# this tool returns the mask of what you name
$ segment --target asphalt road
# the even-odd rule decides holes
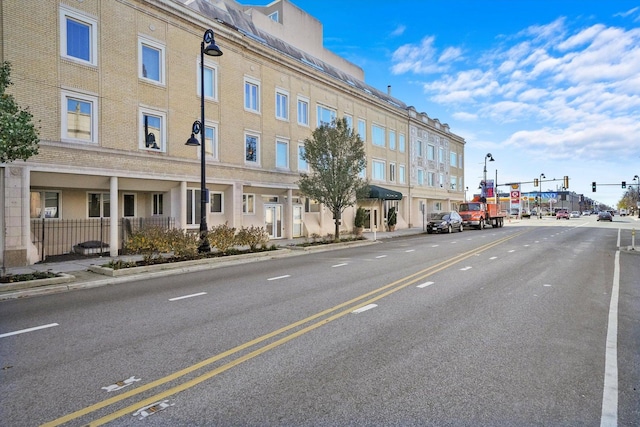
[[[631,229],[617,224],[596,224],[595,218],[566,222],[544,221],[534,224],[443,235],[424,235],[387,240],[376,245],[306,255],[41,297],[0,303],[0,419],[5,426],[63,425],[166,426],[446,425],[465,426],[640,425],[640,254],[625,250],[631,242]]]

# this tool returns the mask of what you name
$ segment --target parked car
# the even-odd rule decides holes
[[[566,209],[561,209],[557,211],[556,215],[556,219],[560,219],[563,218],[568,220],[570,218],[569,213]]]
[[[627,210],[625,209],[620,209],[620,216],[626,216],[627,214]]]
[[[608,221],[612,222],[612,216],[610,212],[606,211],[602,211],[598,213],[598,216],[597,221]]]
[[[582,216],[590,216],[591,212],[589,211],[583,211],[582,214]]]
[[[437,213],[430,219],[426,225],[428,234],[431,234],[435,232],[440,233],[444,232],[451,233],[455,230],[460,232],[464,231],[462,218],[457,211],[451,211],[449,212],[445,212]]]
[[[580,216],[580,212],[578,211],[572,211],[570,214],[570,218],[579,218]]]

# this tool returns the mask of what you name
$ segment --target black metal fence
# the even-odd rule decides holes
[[[111,244],[110,240],[111,220],[107,218],[64,220],[43,218],[31,220],[31,236],[32,242],[38,249],[41,261],[45,260],[47,256],[51,256],[72,253],[77,253],[86,255],[109,252]],[[158,226],[169,229],[175,227],[175,218],[167,217],[151,217],[149,218],[122,218],[118,220],[118,234],[120,241],[119,247],[123,247],[130,235],[138,230],[147,226]]]

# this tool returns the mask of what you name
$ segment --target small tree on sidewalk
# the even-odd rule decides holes
[[[301,174],[301,178],[298,183],[301,193],[325,205],[332,212],[335,223],[334,239],[339,241],[339,227],[342,214],[347,207],[355,205],[358,198],[363,198],[368,189],[368,184],[366,180],[360,177],[360,173],[365,167],[365,146],[360,136],[349,127],[345,118],[336,120],[329,124],[324,124],[314,130],[311,137],[304,140],[304,151],[301,156],[309,165],[311,172]]]
[[[6,92],[7,87],[12,84],[10,78],[11,67],[9,62],[5,61],[0,65],[0,163],[7,163],[18,159],[25,160],[38,153],[38,148],[39,137],[37,129],[33,125],[32,121],[33,115],[27,110],[21,110],[15,101],[14,97]]]

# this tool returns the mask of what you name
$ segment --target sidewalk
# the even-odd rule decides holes
[[[163,275],[180,274],[190,271],[200,270],[214,267],[204,265],[190,268],[186,268],[176,265],[176,269],[169,269],[157,272],[147,272],[124,277],[109,277],[94,273],[88,270],[91,265],[103,265],[115,260],[137,261],[143,258],[139,254],[113,257],[106,256],[94,257],[78,257],[67,261],[49,262],[44,262],[28,266],[7,268],[6,275],[26,274],[36,272],[45,272],[60,273],[70,276],[66,283],[49,285],[40,281],[33,281],[31,286],[26,282],[20,282],[24,288],[20,289],[13,289],[13,284],[0,284],[0,301],[45,294],[63,292],[76,289],[101,286]],[[422,227],[397,230],[390,232],[367,232],[363,233],[367,243],[379,240],[419,234],[423,232]],[[270,240],[270,244],[283,248],[294,246],[310,240],[306,238]],[[325,245],[321,250],[328,250]],[[215,265],[220,266],[225,264],[218,263]],[[293,253],[298,256],[303,253]]]

